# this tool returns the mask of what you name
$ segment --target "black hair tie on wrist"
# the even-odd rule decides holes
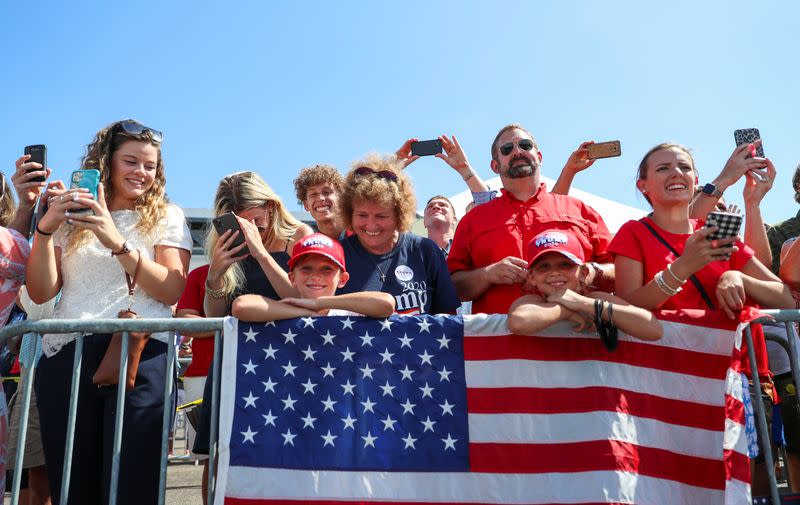
[[[44,236],[52,236],[53,234],[53,232],[48,233],[41,230],[38,223],[37,224],[35,230],[38,233]]]
[[[609,322],[604,322],[602,319],[603,307],[604,302],[598,299],[599,300],[595,300],[595,325],[602,342],[608,351],[613,351],[617,348],[618,342],[618,332],[616,327],[611,323],[613,311],[612,313],[612,305],[609,301]]]

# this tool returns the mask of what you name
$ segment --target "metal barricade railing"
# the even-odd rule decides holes
[[[775,471],[772,449],[769,439],[770,427],[768,426],[763,402],[760,401],[761,383],[758,373],[752,373],[753,389],[757,398],[752,398],[752,403],[760,433],[764,435],[759,439],[759,446],[764,453],[765,464],[770,486],[770,494],[773,504],[777,505],[781,503]],[[796,388],[798,384],[798,373],[800,373],[800,367],[797,356],[797,336],[793,323],[800,321],[800,310],[763,310],[764,316],[756,319],[750,324],[777,323],[784,323],[787,334],[787,341],[783,342],[776,339],[771,339],[778,342],[788,351],[792,377]],[[748,350],[748,357],[752,368],[755,370],[756,356],[749,324],[744,331],[745,340]]]
[[[30,333],[41,334],[82,333],[76,338],[73,365],[65,453],[60,495],[62,505],[67,504],[75,433],[84,334],[122,332],[122,339],[113,443],[109,505],[115,505],[117,501],[124,409],[129,332],[169,332],[173,342],[176,331],[187,333],[215,332],[213,366],[214,380],[211,407],[211,441],[209,453],[209,469],[215,468],[218,415],[221,331],[223,327],[224,318],[168,319],[119,319],[23,321],[0,329],[0,346],[10,337]],[[164,384],[164,406],[160,460],[158,505],[165,504],[168,444],[171,415],[171,396],[174,383],[175,349],[174,342],[167,343],[167,365]],[[36,367],[35,361],[26,374],[15,462],[11,504],[18,505],[31,394]],[[207,484],[209,491],[209,503],[213,503],[215,483],[215,472],[210,470]]]

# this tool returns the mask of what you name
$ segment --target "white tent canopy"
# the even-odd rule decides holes
[[[581,200],[599,212],[603,218],[611,232],[615,233],[625,222],[643,217],[647,212],[643,210],[625,205],[572,187],[569,194]],[[459,219],[463,216],[465,207],[473,200],[469,189],[448,197],[455,207]],[[503,186],[498,176],[486,181],[491,189],[498,189]],[[541,175],[541,181],[545,183],[548,189],[554,187],[555,181]]]

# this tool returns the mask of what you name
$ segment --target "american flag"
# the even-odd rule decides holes
[[[355,317],[311,317],[264,324],[227,320],[224,338],[217,505],[372,503],[430,503],[517,504],[586,503],[725,504],[748,503],[750,490],[741,401],[742,382],[730,355],[739,348],[743,325],[712,313],[682,311],[661,313],[666,335],[658,342],[645,342],[621,334],[618,350],[609,354],[595,335],[575,333],[559,324],[535,336],[510,335],[503,315],[452,316],[396,316],[383,320]]]

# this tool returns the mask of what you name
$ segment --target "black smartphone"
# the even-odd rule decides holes
[[[411,154],[417,156],[428,156],[442,153],[442,145],[440,139],[433,139],[435,140],[418,141],[411,144]]]
[[[235,215],[231,212],[228,212],[211,220],[215,229],[220,236],[226,231],[231,230],[232,232],[239,231],[239,235],[234,240],[229,249],[237,247],[245,242],[244,236]]]
[[[756,128],[748,128],[746,129],[739,129],[734,131],[734,138],[737,146],[741,146],[743,144],[749,144],[761,139],[759,130]],[[763,142],[756,147],[756,157],[764,157]]]
[[[30,169],[26,171],[26,173],[39,170],[43,170],[47,168],[46,157],[46,145],[39,144],[37,145],[29,145],[24,148],[24,155],[31,155],[27,162],[35,162],[42,165],[42,169]],[[31,179],[31,182],[45,182],[46,177],[43,176]]]

